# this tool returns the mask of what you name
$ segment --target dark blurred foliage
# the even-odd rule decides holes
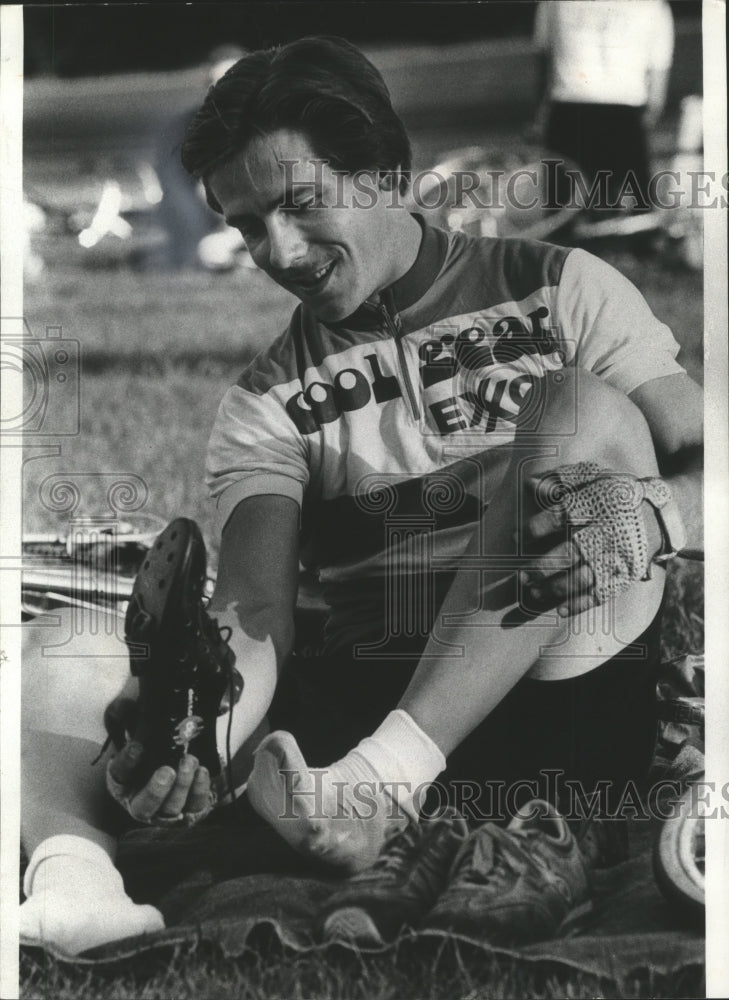
[[[446,43],[482,38],[530,34],[535,4],[518,0],[479,3],[475,2],[396,3],[390,2],[301,2],[282,0],[278,2],[111,4],[25,5],[26,75],[51,74],[62,76],[92,75],[140,70],[177,69],[202,63],[215,45],[234,42],[251,49],[278,44],[308,34],[339,34],[364,45],[408,43]],[[701,0],[680,0],[671,4],[676,17],[701,17]]]

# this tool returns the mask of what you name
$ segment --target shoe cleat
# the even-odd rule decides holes
[[[216,743],[216,717],[240,696],[242,678],[234,666],[235,656],[217,623],[205,610],[203,597],[206,579],[206,553],[203,539],[196,522],[185,518],[179,518],[172,521],[155,540],[137,574],[125,619],[125,640],[129,648],[131,673],[139,680],[139,697],[136,707],[136,725],[130,736],[144,746],[145,773],[149,774],[162,765],[176,766],[184,754],[191,754],[215,777],[221,772]]]

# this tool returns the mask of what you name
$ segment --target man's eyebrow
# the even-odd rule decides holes
[[[296,196],[307,196],[313,192],[320,192],[320,187],[313,182],[297,182],[295,186],[288,190],[279,198],[273,198],[264,206],[263,210],[264,214],[282,205],[289,206],[296,203]],[[226,224],[234,227],[250,221],[258,216],[254,213],[240,213],[226,218]]]
[[[245,222],[249,222],[257,217],[257,213],[251,212],[242,212],[226,218],[226,223],[231,226],[235,226]],[[277,207],[280,202],[278,198],[273,198],[263,207],[263,213],[265,214]]]

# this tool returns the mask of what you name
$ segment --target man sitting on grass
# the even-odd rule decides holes
[[[208,613],[230,629],[229,643],[246,686],[238,704],[218,720],[218,752],[225,753],[227,724],[232,752],[258,743],[247,787],[248,800],[290,845],[356,877],[328,929],[373,939],[420,920],[451,878],[432,919],[440,926],[456,926],[459,900],[504,939],[557,931],[587,901],[585,863],[555,807],[569,808],[564,789],[606,789],[609,811],[647,775],[655,731],[654,684],[666,560],[680,548],[701,546],[701,395],[675,359],[679,346],[633,286],[612,268],[583,251],[521,240],[479,239],[432,228],[406,205],[411,147],[379,72],[353,45],[338,39],[312,38],[243,57],[211,90],[187,132],[182,161],[205,184],[210,204],[241,232],[258,267],[301,300],[286,331],[250,365],[222,400],[209,445],[208,480],[222,531],[217,585]],[[158,911],[128,898],[113,863],[119,825],[103,774],[87,764],[103,734],[102,713],[127,679],[128,663],[116,638],[88,634],[88,655],[69,663],[39,655],[40,629],[26,667],[23,836],[29,861],[21,926],[25,937],[73,952],[162,925]],[[191,755],[142,779],[145,747],[135,738],[109,764],[109,786],[136,822],[184,825],[206,816],[213,800],[209,770]],[[329,610],[318,656],[291,659],[299,562],[318,571]],[[367,904],[394,850],[403,879],[430,864],[418,905],[385,928]],[[419,822],[427,786],[440,776],[441,792],[473,820],[475,829]],[[515,875],[539,857],[531,889]],[[488,882],[500,856],[509,882]],[[536,820],[523,809],[533,799],[547,800]],[[257,743],[268,712],[277,730]],[[517,814],[510,826],[477,822]],[[498,908],[506,895],[513,903],[510,917]],[[557,786],[544,790],[544,775],[558,776]],[[402,836],[415,846],[404,863]],[[397,911],[397,887],[385,897]]]

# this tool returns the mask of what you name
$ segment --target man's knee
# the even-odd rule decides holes
[[[627,396],[591,373],[578,368],[568,368],[545,378],[544,399],[537,435],[559,453],[549,464],[553,466],[588,460],[595,461],[603,467],[644,476],[657,474],[656,458],[649,427],[641,411]]]

